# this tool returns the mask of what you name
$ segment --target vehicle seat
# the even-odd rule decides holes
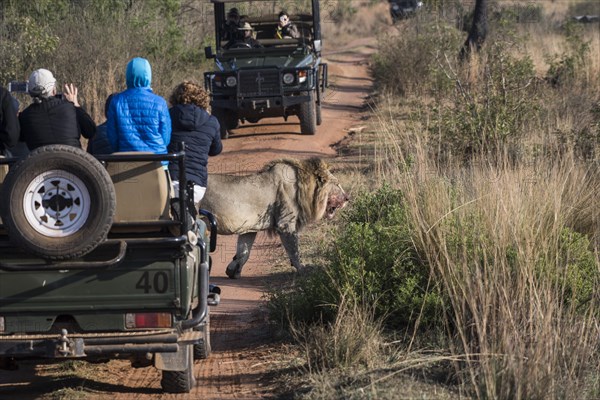
[[[170,195],[171,191],[169,179],[160,161],[144,162],[107,162],[107,170],[112,179],[116,194],[116,211],[113,223],[119,225],[113,227],[112,231],[124,232],[122,231],[148,232],[160,230],[161,225],[153,226],[147,223],[163,220],[171,220],[170,209]],[[137,154],[153,154],[151,153],[121,152],[114,155]],[[136,223],[145,225],[143,227],[135,226]]]

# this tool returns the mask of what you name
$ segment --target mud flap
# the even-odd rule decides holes
[[[180,345],[178,351],[173,353],[155,353],[154,361],[154,365],[157,369],[165,371],[186,371],[190,365],[193,361],[190,356],[188,345]]]
[[[194,353],[189,351],[189,346],[197,343],[202,340],[202,333],[197,331],[186,331],[178,341],[178,352],[173,352],[155,353],[154,358],[154,365],[157,369],[165,371],[184,371],[188,368],[190,361],[193,365],[193,359],[189,355]]]

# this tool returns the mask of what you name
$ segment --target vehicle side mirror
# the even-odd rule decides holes
[[[205,56],[207,59],[211,59],[215,58],[215,56],[212,50],[212,47],[210,46],[206,47],[205,48]]]
[[[315,40],[314,43],[314,48],[316,52],[321,52],[322,48],[322,44],[321,40]]]

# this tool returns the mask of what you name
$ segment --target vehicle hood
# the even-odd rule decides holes
[[[315,58],[312,54],[303,55],[276,55],[254,56],[243,56],[228,58],[222,58],[216,60],[217,69],[223,72],[228,72],[240,69],[272,67],[281,68],[293,68],[310,66],[314,64]]]

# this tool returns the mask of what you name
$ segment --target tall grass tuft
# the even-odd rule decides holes
[[[395,176],[395,183],[403,192],[409,204],[408,210],[415,227],[414,240],[419,251],[431,266],[438,281],[450,302],[447,323],[451,349],[455,355],[463,355],[465,360],[454,365],[458,376],[477,398],[545,399],[554,398],[594,398],[599,389],[588,386],[600,359],[600,264],[597,247],[591,240],[600,232],[597,197],[600,190],[600,176],[596,166],[580,162],[572,156],[556,160],[548,158],[529,163],[515,163],[508,159],[498,165],[480,157],[467,166],[461,163],[441,169],[422,143],[396,147],[387,154],[385,179]],[[386,124],[378,127],[388,135],[387,141],[408,143],[408,135]],[[409,165],[410,169],[393,169],[393,165]]]
[[[384,344],[381,321],[375,317],[374,308],[357,301],[353,296],[343,296],[336,308],[336,315],[333,321],[323,324],[308,325],[304,324],[293,325],[291,331],[293,336],[300,346],[307,362],[307,368],[312,372],[320,372],[333,369],[347,370],[375,366],[382,355],[382,348]]]

